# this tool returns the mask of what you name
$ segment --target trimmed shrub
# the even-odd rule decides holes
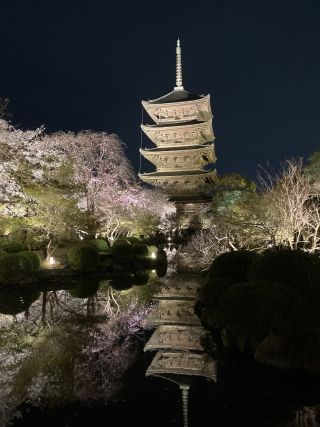
[[[114,260],[114,264],[129,264],[133,262],[134,260],[135,255],[133,247],[131,244],[123,243],[119,243],[114,245],[111,247],[111,252]]]
[[[0,248],[0,258],[8,254],[7,253],[5,250],[4,250]]]
[[[126,240],[128,240],[131,244],[135,245],[133,244],[141,243],[139,239],[137,237],[131,236],[133,237],[127,237]]]
[[[26,256],[31,260],[33,268],[33,271],[35,271],[39,270],[40,266],[40,259],[39,255],[35,252],[27,251],[23,251],[19,253],[22,254]]]
[[[219,302],[221,295],[229,289],[234,283],[233,281],[227,278],[215,278],[210,281],[207,281],[202,287],[198,289],[198,297],[201,302],[206,306],[211,309],[216,310],[219,306]]]
[[[8,315],[16,315],[28,309],[32,303],[38,299],[41,293],[32,291],[30,292],[22,292],[24,293],[13,291],[14,292],[7,290],[0,292],[0,313]]]
[[[32,262],[29,257],[23,254],[19,253],[10,253],[0,258],[0,281],[2,282],[17,280],[18,280],[30,275],[33,270]]]
[[[157,262],[156,266],[156,270],[158,277],[163,277],[166,275],[167,269],[167,257],[165,251],[161,249],[158,249],[157,254],[156,262]]]
[[[97,268],[99,263],[99,254],[97,248],[92,245],[82,244],[84,245],[75,246],[70,249],[68,253],[68,258],[71,266],[76,269],[89,270]]]
[[[110,248],[108,243],[103,239],[94,239],[89,242],[90,243],[96,247],[99,252],[109,252]]]
[[[156,269],[156,273],[158,277],[164,277],[166,275],[167,271],[167,264],[163,264],[165,263],[158,265],[157,265]]]
[[[124,238],[119,238],[115,240],[112,246],[120,244],[124,244],[131,245],[130,241],[128,240],[130,239]]]
[[[234,282],[239,282],[248,280],[249,270],[253,262],[258,256],[255,252],[242,250],[241,251],[227,252],[220,255],[214,260],[209,268],[208,273],[208,281],[210,281],[214,278],[222,278],[231,280]]]
[[[132,281],[131,274],[124,272],[120,272],[116,274],[115,273],[110,283],[110,285],[113,289],[121,291],[122,290],[126,290],[132,287]]]
[[[14,243],[6,242],[1,245],[1,249],[8,253],[16,253],[24,251],[26,251],[27,248],[23,245],[20,243]]]
[[[75,298],[87,298],[92,296],[95,295],[99,288],[99,281],[97,278],[91,277],[83,277],[79,282],[75,288],[69,290],[70,295]]]
[[[298,290],[301,294],[305,296],[310,300],[320,302],[320,289],[319,285],[320,271],[320,260],[318,256],[314,254],[310,254],[299,250],[281,250],[279,251],[266,251],[255,259],[250,269],[249,274],[252,280],[258,280],[280,282]]]
[[[229,288],[221,297],[220,301],[219,316],[223,324],[231,330],[235,336],[246,337],[250,339],[262,339],[270,333],[291,338],[297,339],[303,335],[305,331],[304,325],[304,319],[307,312],[307,305],[305,301],[297,291],[281,283],[259,281],[257,282],[249,282],[236,284]]]
[[[132,281],[133,285],[145,285],[148,283],[149,279],[149,271],[137,271],[139,272],[135,272]]]
[[[133,246],[134,253],[136,258],[141,259],[146,259],[149,255],[149,250],[147,245],[142,243],[134,243]]]

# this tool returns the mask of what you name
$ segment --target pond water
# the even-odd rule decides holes
[[[317,410],[307,409],[315,407],[320,400],[320,382],[318,378],[262,366],[238,354],[230,354],[228,359],[215,364],[216,381],[211,381],[207,370],[204,375],[190,375],[190,368],[179,365],[179,373],[152,371],[154,361],[161,350],[201,355],[197,337],[190,334],[190,330],[202,332],[190,309],[196,290],[201,281],[200,276],[180,275],[159,279],[154,271],[122,272],[106,278],[85,276],[52,286],[44,283],[37,286],[37,291],[16,291],[0,290],[0,426],[8,425],[8,419],[14,427],[28,426],[93,426],[186,426],[186,419],[183,415],[182,396],[179,384],[190,383],[188,402],[188,426],[245,427],[314,427],[320,425],[317,419]],[[178,315],[179,321],[173,320]]]

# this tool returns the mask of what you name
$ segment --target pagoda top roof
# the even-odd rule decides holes
[[[172,103],[181,102],[192,101],[204,98],[206,96],[204,95],[197,95],[189,92],[183,89],[176,89],[156,99],[150,100],[145,102],[152,104],[157,104]]]

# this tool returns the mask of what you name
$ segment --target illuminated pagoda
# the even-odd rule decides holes
[[[216,175],[212,165],[216,160],[213,143],[214,139],[212,124],[212,113],[210,103],[210,95],[195,95],[185,90],[182,83],[182,70],[180,42],[178,38],[176,50],[176,85],[173,91],[157,99],[142,102],[144,109],[156,124],[140,125],[144,133],[157,147],[140,149],[140,153],[157,167],[155,172],[139,174],[140,178],[147,183],[162,188],[177,205],[184,206],[184,210],[195,202],[204,202],[210,200],[212,190]]]

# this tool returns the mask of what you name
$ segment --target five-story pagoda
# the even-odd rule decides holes
[[[144,108],[155,123],[151,125],[141,125],[143,132],[157,147],[140,149],[141,154],[157,167],[155,172],[139,174],[140,178],[149,184],[160,187],[169,195],[171,200],[185,209],[189,205],[210,200],[216,174],[211,165],[216,161],[213,142],[214,138],[212,126],[212,115],[210,103],[210,95],[196,95],[184,90],[182,82],[181,48],[178,38],[176,50],[176,85],[173,91],[157,99],[141,102]]]

